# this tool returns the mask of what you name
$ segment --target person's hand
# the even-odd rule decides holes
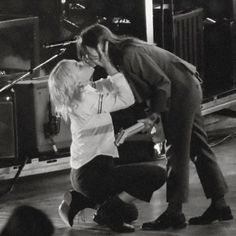
[[[105,67],[107,65],[111,64],[108,52],[108,42],[106,42],[102,48],[102,46],[100,42],[97,46],[97,52],[99,56],[99,62],[98,62],[100,66]]]
[[[148,118],[146,118],[138,120],[138,122],[144,123],[145,127],[143,128],[142,133],[150,133],[152,129],[154,126],[154,122]]]
[[[160,116],[156,113],[154,113],[152,114],[146,118],[138,120],[138,122],[140,122],[144,123],[145,126],[143,130],[142,131],[143,133],[147,133],[151,134],[155,124],[159,122],[160,118]]]
[[[99,43],[97,47],[97,51],[99,56],[99,61],[97,61],[97,65],[98,65],[104,68],[109,75],[113,75],[117,73],[118,72],[117,70],[111,62],[109,57],[108,48],[109,43],[107,40],[104,45],[104,47],[103,49],[100,43]]]

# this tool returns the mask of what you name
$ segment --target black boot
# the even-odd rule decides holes
[[[77,214],[80,211],[86,208],[95,208],[96,204],[86,197],[80,193],[75,191],[69,191],[64,194],[64,198],[60,205],[58,209],[59,214],[62,220],[67,226],[72,227],[74,218]]]
[[[142,229],[145,230],[163,230],[169,228],[179,229],[187,227],[186,226],[186,222],[185,217],[183,213],[179,213],[171,214],[166,211],[160,215],[156,220],[149,222],[147,222],[142,225]]]
[[[131,203],[127,203],[123,202],[123,205],[120,210],[120,213],[125,223],[129,223],[128,224],[136,220],[137,220],[138,216],[138,210],[135,204]],[[94,216],[94,220],[97,224],[101,225],[105,225],[105,223],[103,219],[99,213],[99,210]]]
[[[113,197],[105,202],[105,203],[101,205],[94,217],[94,221],[97,223],[101,225],[105,225],[112,229],[113,231],[121,233],[125,233],[134,232],[134,228],[132,225],[125,223],[124,218],[122,215],[123,208],[125,203],[120,199],[117,197]],[[130,219],[132,218],[128,217],[130,221]]]
[[[217,220],[220,221],[224,221],[233,219],[233,216],[231,210],[229,206],[225,206],[220,208],[217,208],[212,205],[200,216],[191,218],[190,220],[189,218],[189,224],[194,225],[204,225],[209,224]]]
[[[121,212],[125,223],[131,223],[133,221],[137,220],[138,216],[138,210],[135,204],[133,203],[124,203],[123,206],[123,208]]]

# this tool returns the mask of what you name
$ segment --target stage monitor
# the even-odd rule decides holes
[[[33,68],[39,64],[39,22],[38,17],[24,17],[4,15],[0,15],[0,43],[1,47],[0,54],[0,78],[4,75],[14,74],[18,75],[23,74],[29,71],[32,71]],[[38,75],[40,71],[35,71],[34,76]]]

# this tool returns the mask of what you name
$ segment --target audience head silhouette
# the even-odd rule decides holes
[[[51,221],[45,213],[40,210],[33,207],[31,206],[23,205],[15,208],[9,218],[7,222],[3,228],[1,234],[0,232],[0,236],[52,236],[54,232],[54,227]]]

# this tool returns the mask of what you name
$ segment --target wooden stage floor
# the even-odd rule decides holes
[[[41,209],[47,213],[52,220],[56,229],[55,236],[98,235],[117,235],[106,228],[96,225],[92,219],[93,211],[88,209],[85,213],[85,218],[83,219],[76,217],[74,227],[67,229],[60,219],[57,212],[58,206],[62,199],[65,190],[70,189],[69,170],[34,176],[23,177],[19,179],[12,192],[1,197],[0,206],[0,229],[2,228],[14,207],[23,204],[28,204]],[[183,236],[187,235],[196,236],[227,236],[236,235],[236,219],[226,222],[216,222],[207,226],[189,226],[185,229],[178,230],[154,231],[142,231],[140,227],[143,222],[151,220],[155,218],[166,208],[165,196],[165,186],[155,193],[150,204],[139,201],[136,201],[139,211],[139,219],[134,223],[136,231],[128,235],[136,235]],[[226,198],[231,207],[234,216],[236,217],[236,154],[235,150],[236,146],[236,139],[235,137],[214,148],[220,165],[223,171],[229,186],[230,190]],[[184,205],[184,211],[187,219],[200,214],[205,210],[209,203],[205,198],[198,178],[195,170],[192,164],[190,164],[190,171],[191,175],[190,182],[190,197],[189,202]],[[3,190],[9,183],[5,181],[0,183],[0,190]]]

